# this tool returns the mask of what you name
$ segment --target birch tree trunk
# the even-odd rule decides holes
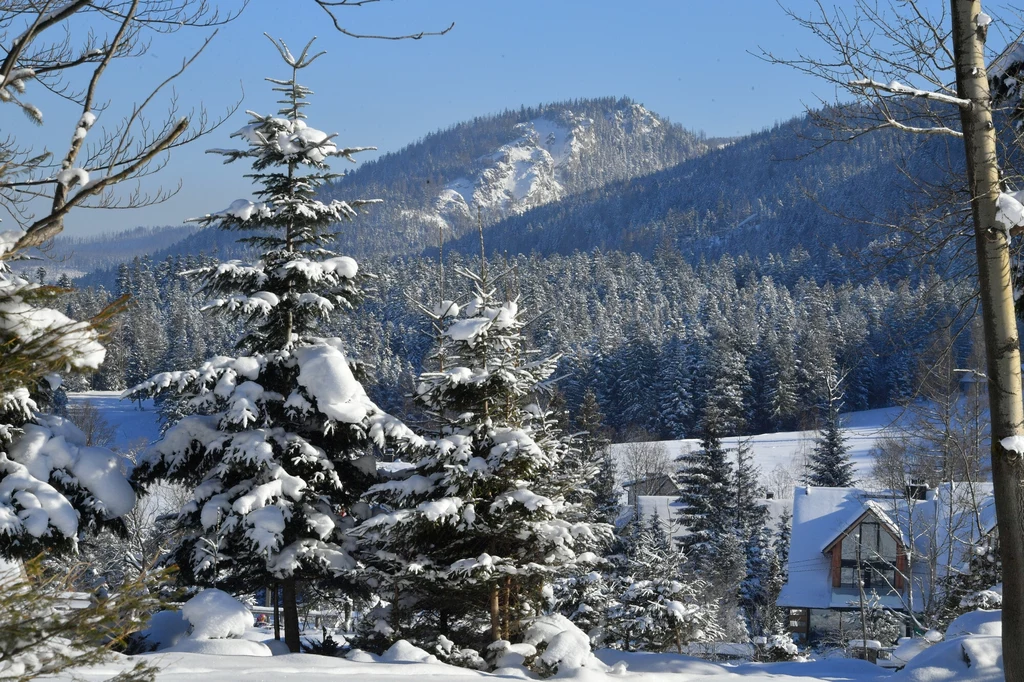
[[[1020,349],[1013,303],[1008,235],[996,221],[997,201],[1000,190],[995,129],[992,120],[990,93],[984,58],[985,27],[978,26],[976,20],[981,12],[980,0],[951,0],[957,95],[972,102],[971,107],[960,110],[975,233],[978,276],[982,306],[991,418],[991,457],[1004,580],[1003,625],[1003,656],[1005,679],[1009,682],[1024,682],[1024,577],[1024,467],[1019,453],[1006,450],[1000,443],[1001,439],[1021,433],[1024,426],[1024,409],[1022,405]]]

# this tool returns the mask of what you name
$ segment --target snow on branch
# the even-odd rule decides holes
[[[974,105],[969,99],[959,98],[948,94],[924,90],[905,85],[893,79],[886,85],[869,77],[848,82],[850,87],[865,90],[870,89],[899,95],[903,95],[951,104],[962,108],[969,109]]]

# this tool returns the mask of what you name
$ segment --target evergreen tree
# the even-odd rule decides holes
[[[746,548],[746,575],[740,587],[740,604],[745,613],[749,634],[753,636],[765,636],[784,633],[784,620],[782,611],[775,604],[784,583],[782,567],[773,542],[773,536],[770,529],[762,527],[749,538]]]
[[[829,399],[826,407],[824,423],[810,458],[809,469],[805,481],[806,485],[828,487],[852,487],[854,483],[854,466],[849,454],[849,449],[842,428],[840,414],[841,400],[837,393],[837,381],[829,393]]]
[[[237,200],[223,211],[197,219],[198,223],[249,235],[242,240],[260,250],[260,259],[252,263],[233,261],[198,268],[195,273],[210,308],[243,327],[236,357],[217,356],[196,369],[161,373],[131,390],[132,397],[170,394],[186,412],[143,457],[134,475],[144,485],[163,478],[192,488],[192,496],[178,514],[184,536],[172,552],[185,581],[246,591],[281,583],[286,641],[292,652],[300,649],[296,594],[300,582],[340,576],[356,568],[350,527],[368,511],[359,498],[375,477],[374,448],[414,436],[370,400],[355,376],[339,339],[317,336],[318,326],[359,301],[362,278],[355,260],[328,252],[331,225],[354,218],[365,201],[319,201],[315,190],[333,177],[327,170],[331,157],[349,158],[360,149],[339,149],[330,136],[306,124],[304,110],[310,90],[297,82],[297,75],[320,55],[309,56],[310,42],[296,59],[283,42],[274,43],[292,72],[288,80],[269,79],[284,105],[276,117],[252,114],[251,123],[234,134],[248,144],[243,150],[214,150],[230,161],[250,158],[259,201]]]
[[[567,501],[569,494],[590,484],[583,473],[564,470],[572,448],[537,401],[556,367],[557,357],[538,358],[526,347],[520,310],[516,302],[497,300],[482,263],[480,274],[458,270],[473,286],[472,299],[461,308],[448,300],[427,310],[440,339],[433,358],[434,368],[420,375],[414,398],[431,420],[435,439],[428,447],[412,454],[416,464],[402,478],[373,487],[366,499],[389,510],[360,527],[375,549],[366,559],[383,594],[392,600],[391,624],[397,638],[414,619],[436,618],[441,633],[448,637],[457,617],[475,645],[508,638],[517,631],[519,609],[539,599],[541,584],[573,571],[580,553],[599,546],[611,528],[587,520],[580,505]]]
[[[765,525],[769,512],[763,501],[765,497],[765,490],[759,483],[761,476],[760,470],[752,463],[752,452],[748,441],[742,441],[737,449],[735,474],[733,478],[735,489],[735,525],[738,535],[744,542],[759,532]]]
[[[673,648],[681,654],[683,645],[696,641],[714,641],[723,633],[717,625],[719,604],[709,594],[709,584],[694,575],[684,553],[674,548],[660,520],[653,515],[647,523],[635,522],[630,524],[620,541],[620,554],[616,557],[617,569],[613,587],[614,598],[608,605],[605,616],[606,626],[606,644],[629,651],[640,649],[652,651],[661,651]]]
[[[693,382],[692,351],[689,344],[681,336],[674,336],[663,349],[658,386],[660,428],[668,437],[680,439],[686,437],[690,430],[693,418]]]
[[[593,510],[593,518],[597,521],[608,524],[613,524],[619,514],[619,488],[615,479],[615,466],[611,454],[603,416],[598,403],[596,393],[591,389],[586,390],[574,426],[582,432],[577,436],[580,459],[587,467],[596,469],[596,473],[591,482],[589,495],[585,503]]]
[[[781,571],[781,577],[783,584],[788,580],[788,564],[792,526],[792,512],[785,508],[779,519],[773,542],[773,548],[778,558]]]
[[[119,525],[119,518],[133,509],[136,495],[121,472],[122,460],[105,448],[88,446],[85,434],[68,420],[54,413],[53,399],[60,395],[61,373],[84,373],[94,371],[104,359],[105,350],[100,342],[102,327],[115,311],[109,308],[89,322],[74,321],[53,308],[61,291],[30,281],[13,273],[4,257],[9,243],[3,241],[21,233],[8,232],[0,234],[0,445],[0,556],[25,561],[44,551],[72,552],[84,534]]]
[[[615,582],[602,566],[593,566],[581,565],[569,576],[556,580],[553,585],[553,606],[555,610],[568,618],[589,636],[592,646],[596,648],[603,645],[607,636],[606,623],[608,610],[616,598]]]
[[[700,446],[697,450],[679,455],[680,468],[676,477],[680,492],[678,500],[681,505],[680,520],[687,532],[679,538],[687,556],[698,566],[713,567],[719,544],[724,536],[731,535],[735,526],[735,487],[733,469],[721,441],[719,415],[713,404],[707,410],[702,421],[702,433]]]

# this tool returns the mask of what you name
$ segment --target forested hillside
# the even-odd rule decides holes
[[[669,122],[628,99],[605,98],[554,103],[479,117],[430,135],[400,151],[361,166],[322,193],[325,197],[354,196],[385,199],[385,205],[366,218],[357,230],[339,238],[340,247],[354,254],[412,254],[437,245],[439,227],[447,240],[474,231],[479,218],[486,226],[508,217],[619,181],[653,173],[704,153],[710,147],[702,137]]]
[[[940,358],[948,368],[974,366],[971,323],[960,314],[960,303],[971,294],[966,284],[921,278],[853,284],[829,281],[821,273],[840,270],[842,263],[813,261],[804,250],[765,260],[729,256],[692,268],[680,252],[663,248],[652,259],[620,252],[498,258],[489,263],[499,290],[536,313],[524,330],[532,343],[549,353],[562,353],[559,387],[574,409],[588,388],[595,391],[608,423],[624,437],[640,428],[667,439],[693,435],[702,406],[713,397],[725,413],[730,433],[756,433],[811,425],[831,381],[842,376],[846,409],[856,410],[902,403],[914,398],[925,368]],[[156,372],[230,350],[228,340],[235,331],[198,310],[202,302],[179,272],[197,266],[201,259],[169,257],[158,263],[143,258],[121,268],[113,290],[89,288],[66,295],[67,313],[89,314],[121,294],[131,294],[133,303],[112,336],[106,363],[90,381],[93,388],[124,389]],[[412,301],[437,300],[440,281],[436,261],[414,258],[368,260],[363,267],[377,276],[368,299],[336,333],[348,337],[367,369],[377,403],[399,413],[433,343],[429,321]],[[454,253],[445,270],[447,297],[463,302],[469,292],[453,289],[455,266],[472,263]]]
[[[866,223],[905,220],[913,205],[932,201],[922,192],[943,179],[950,163],[948,141],[932,137],[918,139],[882,134],[860,137],[846,143],[824,144],[822,131],[806,118],[797,118],[714,149],[704,154],[647,176],[626,179],[506,218],[486,230],[487,248],[498,253],[568,253],[596,248],[635,251],[649,257],[662,244],[678,248],[693,264],[703,256],[716,259],[723,254],[779,255],[801,247],[817,258],[834,249],[844,253],[861,250],[877,239],[892,236]],[[470,235],[449,246],[473,254],[480,248]]]
[[[972,353],[971,324],[959,311],[972,286],[902,260],[880,260],[900,242],[862,222],[904,215],[922,195],[899,169],[913,169],[915,183],[941,180],[945,142],[867,135],[847,144],[820,145],[820,134],[807,119],[796,119],[745,138],[711,145],[626,100],[605,99],[550,105],[467,121],[364,166],[328,188],[327,193],[384,198],[357,221],[339,227],[339,250],[364,254],[365,268],[378,275],[368,300],[355,314],[355,324],[336,333],[348,336],[369,368],[377,402],[399,412],[432,344],[427,321],[410,301],[438,298],[441,279],[437,270],[436,240],[443,236],[447,258],[444,280],[451,282],[458,263],[479,258],[478,218],[493,270],[506,272],[497,284],[538,314],[524,331],[545,352],[562,353],[560,388],[573,409],[592,388],[609,423],[622,437],[641,429],[665,438],[691,435],[708,395],[721,399],[730,433],[753,433],[810,425],[828,391],[827,383],[843,376],[842,395],[848,410],[880,407],[908,401],[918,390],[920,369],[953,339],[949,361],[962,367]],[[189,365],[212,353],[226,352],[231,330],[204,317],[188,282],[177,274],[211,258],[248,257],[231,233],[205,230],[118,269],[99,270],[79,281],[83,290],[68,297],[68,314],[80,316],[123,294],[132,294],[132,306],[115,333],[108,360],[91,382],[95,388],[125,388],[166,367]]]

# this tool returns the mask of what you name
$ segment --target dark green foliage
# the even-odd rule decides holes
[[[825,421],[811,456],[805,483],[811,486],[834,487],[852,487],[854,483],[854,468],[842,429],[839,413],[839,400],[834,400],[829,403],[826,413]]]
[[[307,653],[324,656],[338,656],[343,655],[345,651],[340,643],[334,639],[332,634],[324,627],[322,630],[322,636],[319,640],[312,638],[306,637],[302,645],[302,652]]]

